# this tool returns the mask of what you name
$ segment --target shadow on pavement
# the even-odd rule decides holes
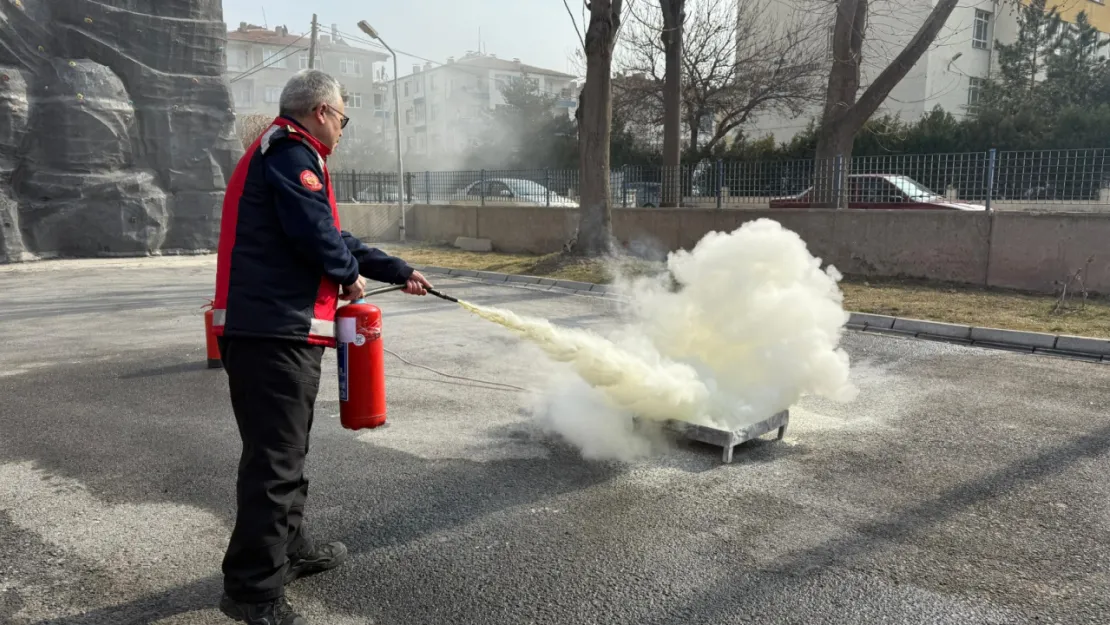
[[[231,528],[233,512],[235,471],[240,445],[226,397],[226,376],[222,370],[207,370],[166,351],[130,353],[125,360],[86,365],[60,365],[27,374],[0,378],[0,395],[5,398],[5,416],[0,429],[0,463],[31,461],[37,470],[79,482],[95,497],[112,505],[171,502],[212,510]],[[318,511],[340,508],[342,516],[315,525],[312,531],[344,539],[354,555],[464,525],[492,513],[601,483],[616,475],[617,468],[582,463],[573,450],[553,444],[548,458],[476,461],[427,459],[359,440],[335,421],[317,418],[307,477],[312,481],[310,503]],[[220,577],[216,576],[120,605],[48,622],[57,625],[128,624],[149,623],[171,615],[212,607],[220,595]]]
[[[92,610],[71,616],[38,621],[33,625],[149,625],[174,616],[215,608],[223,590],[222,577],[212,576],[163,592],[147,595],[136,600],[121,604]]]
[[[729,622],[737,602],[728,598],[742,597],[744,602],[756,605],[782,591],[771,587],[776,578],[814,575],[829,567],[851,568],[850,560],[854,557],[878,550],[892,543],[907,543],[918,534],[940,524],[966,509],[991,499],[998,498],[1062,472],[1080,460],[1099,456],[1110,452],[1110,427],[1106,427],[1010,465],[983,478],[959,485],[944,492],[939,496],[895,513],[888,519],[863,523],[849,529],[850,536],[824,542],[775,562],[773,566],[760,569],[758,576],[744,575],[724,578],[700,593],[698,599],[664,610],[654,617],[643,620],[642,625],[689,625],[689,614],[697,614],[701,622]]]

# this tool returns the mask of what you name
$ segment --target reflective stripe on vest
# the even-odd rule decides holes
[[[335,337],[335,322],[321,319],[313,318],[310,326],[309,335],[318,337],[331,338]],[[220,328],[224,327],[226,323],[226,310],[222,309],[213,309],[213,328]]]

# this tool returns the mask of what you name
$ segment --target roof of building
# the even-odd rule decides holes
[[[480,55],[471,53],[457,60],[449,59],[448,63],[431,69],[449,67],[453,65],[464,65],[472,67],[479,67],[487,69],[513,71],[525,73],[531,75],[542,75],[571,80],[575,78],[573,75],[523,63],[519,59],[507,60],[498,58],[492,55]]]
[[[240,41],[265,45],[298,47],[305,49],[309,48],[309,36],[291,33],[285,26],[280,26],[270,29],[264,27],[246,23],[241,23],[239,28],[228,32],[227,36],[229,41]],[[318,35],[317,45],[322,49],[340,49],[358,54],[375,57],[375,60],[385,60],[390,57],[383,52],[350,45],[341,38],[335,38],[323,32]]]

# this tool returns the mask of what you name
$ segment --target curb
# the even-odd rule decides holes
[[[1110,339],[1072,336],[973,326],[904,318],[866,313],[851,312],[846,328],[854,331],[944,342],[976,347],[1110,364]],[[462,270],[440,267],[411,265],[423,272],[533,290],[538,290],[624,301],[628,299],[613,293],[610,286],[590,283],[484,271]]]

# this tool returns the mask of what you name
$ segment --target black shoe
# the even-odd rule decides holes
[[[308,625],[307,621],[301,616],[295,612],[284,597],[270,602],[258,603],[242,603],[232,600],[228,595],[224,594],[219,605],[220,610],[231,619],[253,625]]]
[[[297,579],[332,569],[340,565],[346,560],[348,552],[344,544],[340,542],[333,542],[316,546],[312,552],[302,557],[290,558],[290,562],[284,577],[284,583],[288,585]]]

